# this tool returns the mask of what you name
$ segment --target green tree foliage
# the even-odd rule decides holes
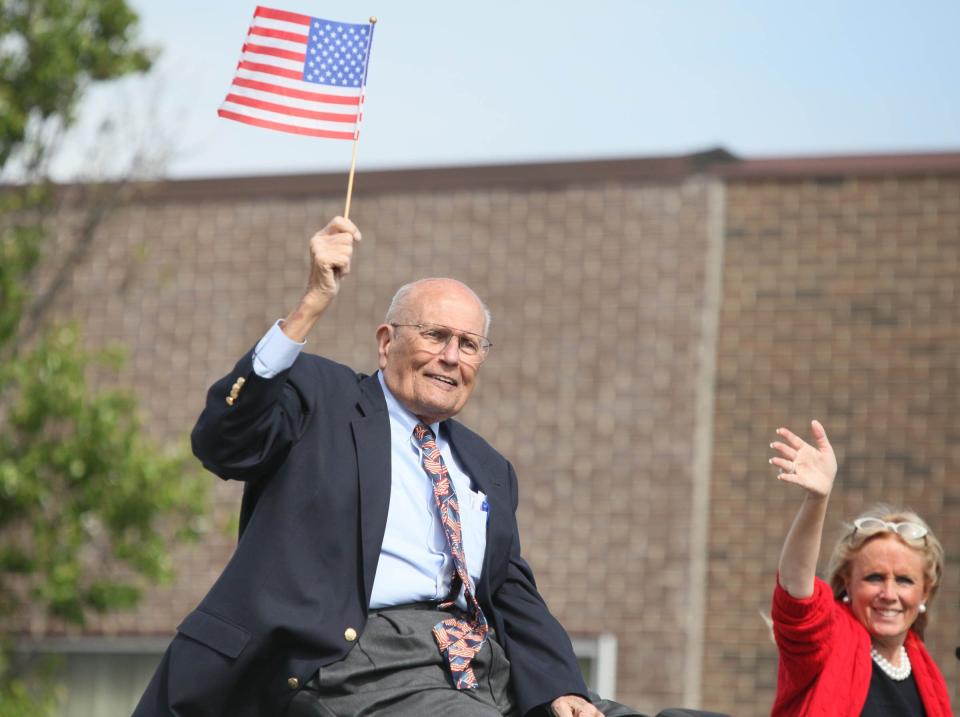
[[[134,606],[146,585],[172,578],[167,552],[170,541],[192,533],[190,526],[204,507],[203,486],[183,446],[168,452],[145,437],[131,392],[93,389],[92,376],[103,376],[121,360],[117,352],[86,350],[76,323],[55,323],[44,316],[32,291],[50,227],[53,193],[41,173],[51,149],[49,129],[69,129],[82,94],[93,83],[148,69],[152,54],[136,41],[137,16],[124,0],[0,0],[0,168],[18,160],[29,182],[0,188],[0,623],[15,631],[26,609],[79,625],[89,613]],[[49,689],[32,694],[11,662],[9,651],[0,650],[0,717],[48,714],[52,706]]]
[[[102,611],[136,605],[144,579],[153,583],[171,578],[166,549],[168,538],[190,536],[190,519],[202,503],[201,485],[182,450],[165,455],[144,436],[131,393],[119,390],[91,391],[85,378],[91,364],[116,365],[120,357],[109,352],[89,353],[82,346],[76,325],[62,324],[42,333],[32,349],[2,367],[0,377],[6,414],[0,441],[0,526],[5,538],[0,554],[0,600],[8,613],[27,601],[44,606],[51,615],[82,625],[86,610]],[[180,531],[159,530],[160,523],[181,525]]]
[[[149,69],[152,53],[137,44],[135,37],[137,17],[125,0],[4,0],[0,6],[0,166],[4,165],[18,148],[43,153],[45,146],[31,146],[31,130],[38,131],[43,123],[53,121],[65,127],[72,123],[78,102],[91,82],[107,80]]]

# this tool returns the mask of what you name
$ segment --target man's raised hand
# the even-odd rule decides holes
[[[282,329],[289,338],[298,341],[303,341],[316,322],[338,293],[341,279],[350,272],[354,241],[361,241],[361,233],[353,222],[338,215],[311,238],[309,247],[310,265],[307,287],[298,307],[285,318]]]
[[[352,257],[354,241],[360,241],[361,235],[355,223],[338,215],[310,239],[310,271],[308,284],[304,298],[305,302],[322,306],[321,312],[338,292],[341,278],[349,273]]]

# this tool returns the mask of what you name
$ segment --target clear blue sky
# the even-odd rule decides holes
[[[659,155],[690,152],[720,145],[741,156],[797,155],[960,150],[960,3],[955,0],[810,0],[786,2],[763,0],[596,0],[592,2],[520,0],[462,3],[419,0],[261,0],[265,5],[340,21],[362,22],[370,15],[379,16],[372,53],[358,169]],[[226,93],[256,1],[243,0],[131,0],[141,15],[143,38],[163,51],[154,76],[93,92],[84,108],[85,125],[114,114],[126,125],[164,136],[171,149],[167,171],[177,177],[336,171],[349,167],[350,143],[285,135],[218,119],[215,111]],[[90,139],[82,132],[67,145],[58,174],[74,172]]]

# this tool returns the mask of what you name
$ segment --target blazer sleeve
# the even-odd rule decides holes
[[[513,533],[505,580],[491,596],[495,607],[503,620],[506,636],[502,639],[511,664],[512,684],[521,714],[526,714],[562,695],[575,694],[587,697],[587,689],[569,638],[565,630],[551,613],[538,591],[532,571],[521,555],[519,533],[516,518],[518,499],[517,481],[512,466],[508,464],[510,489],[513,504],[512,525]]]
[[[315,356],[301,354],[290,369],[268,379],[258,376],[253,369],[252,350],[239,360],[232,371],[212,385],[208,391],[205,406],[191,434],[193,452],[206,468],[223,479],[249,481],[275,472],[304,431],[315,410],[323,384],[320,367],[314,364],[325,360]],[[345,367],[341,367],[351,378],[350,383],[356,384],[355,374]]]

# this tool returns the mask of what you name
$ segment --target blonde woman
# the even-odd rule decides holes
[[[773,717],[818,715],[844,717],[916,716],[945,717],[953,715],[944,679],[921,641],[929,607],[938,587],[943,567],[943,550],[927,524],[914,513],[878,507],[857,517],[834,549],[827,582],[815,575],[829,496],[837,470],[836,457],[821,423],[811,422],[812,445],[785,428],[778,429],[770,463],[779,469],[778,479],[801,487],[804,491],[801,505],[783,544],[772,608],[774,632],[780,655],[776,700],[772,712]]]

